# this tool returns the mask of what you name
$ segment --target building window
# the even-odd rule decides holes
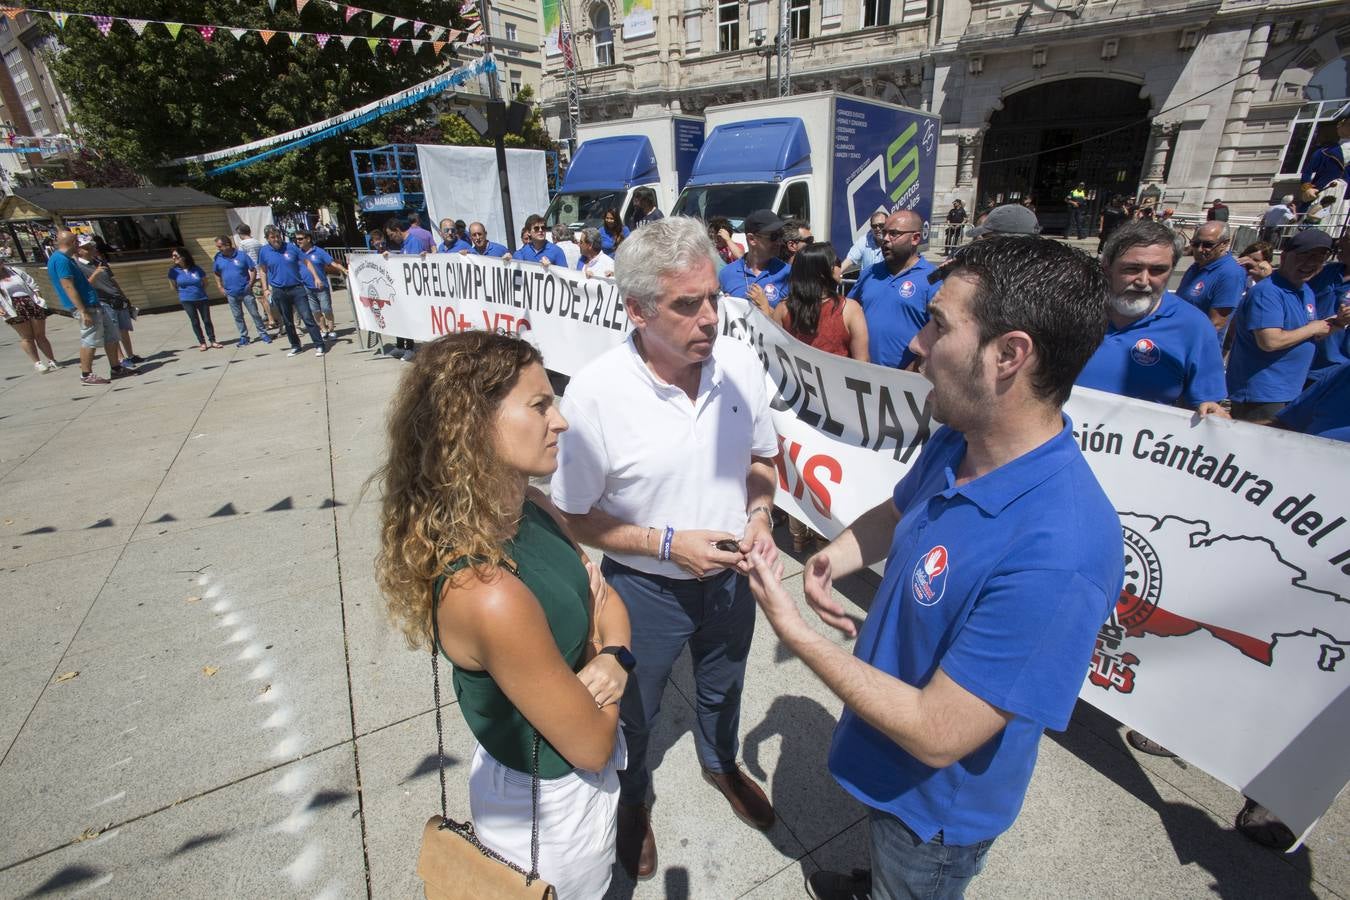
[[[605,3],[598,3],[592,8],[591,19],[594,34],[595,62],[597,67],[609,66],[614,64],[614,43],[609,8]]]
[[[1295,116],[1283,154],[1279,172],[1277,178],[1300,178],[1301,171],[1311,152],[1325,145],[1337,143],[1338,139],[1334,122],[1337,114],[1347,101],[1343,98],[1310,102],[1304,104]]]
[[[9,72],[24,111],[34,134],[40,135],[47,134],[48,130],[42,102],[20,48],[15,47],[3,54],[4,63]]]
[[[810,10],[811,0],[791,0],[790,9],[790,24],[792,40],[807,40],[810,36]]]
[[[740,4],[735,0],[719,0],[718,7],[718,28],[719,50],[724,52],[740,50],[740,31],[739,24]]]
[[[510,96],[513,98],[520,93],[522,86],[521,73],[516,71],[510,71]]]
[[[685,44],[686,51],[697,51],[701,46],[702,14],[701,0],[686,0],[684,12]]]
[[[863,0],[863,27],[885,26],[889,24],[890,16],[890,0]]]
[[[504,25],[504,34],[505,40],[513,42],[518,41],[518,36],[517,25],[513,23],[508,23]],[[521,51],[513,48],[507,48],[507,56],[516,57],[521,57]]]
[[[842,0],[822,0],[821,7],[821,22],[822,26],[837,24],[842,17]]]

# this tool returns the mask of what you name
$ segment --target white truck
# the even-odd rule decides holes
[[[705,111],[707,134],[686,187],[671,212],[705,219],[725,216],[740,233],[746,215],[758,209],[772,209],[782,217],[808,220],[817,239],[829,240],[842,256],[863,233],[873,212],[913,209],[923,218],[926,238],[931,217],[940,120],[936,115],[884,102],[833,92],[817,93],[710,107]]]
[[[609,208],[618,209],[624,223],[628,222],[633,193],[640,187],[649,186],[656,192],[658,208],[668,213],[689,176],[703,142],[703,120],[697,116],[663,115],[655,117],[585,124],[579,130],[580,143],[566,173],[561,187],[545,213],[547,224],[565,223],[575,230],[585,226],[599,227],[604,213]]]

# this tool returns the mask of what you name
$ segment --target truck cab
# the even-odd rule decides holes
[[[659,174],[656,156],[649,139],[644,135],[619,135],[591,139],[581,144],[567,172],[561,189],[551,202],[545,214],[546,223],[550,226],[561,222],[576,230],[586,227],[600,227],[605,210],[612,208],[618,209],[622,221],[637,187],[659,182]]]
[[[707,137],[690,179],[673,210],[674,215],[694,216],[706,220],[720,216],[726,217],[738,233],[743,231],[744,219],[751,212],[761,209],[772,209],[782,218],[799,218],[810,223],[812,216],[811,194],[812,168],[810,145],[802,119],[793,117],[756,120],[717,126]]]

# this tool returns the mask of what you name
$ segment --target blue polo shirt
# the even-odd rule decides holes
[[[1315,278],[1309,280],[1308,285],[1314,292],[1317,317],[1324,319],[1336,316],[1341,306],[1350,306],[1350,281],[1345,280],[1347,276],[1347,266],[1344,262],[1326,263]],[[1350,361],[1350,330],[1343,329],[1332,333],[1322,340],[1314,342],[1314,355],[1310,368],[1309,379],[1319,380],[1332,369]]]
[[[609,232],[602,228],[600,229],[601,247],[602,251],[612,255],[614,247],[614,238]],[[627,226],[623,226],[621,233],[621,238],[626,238],[630,235],[630,230]]]
[[[719,283],[723,292],[731,296],[747,299],[750,285],[755,284],[762,286],[770,306],[774,307],[787,296],[790,273],[790,266],[781,259],[772,258],[758,274],[751,273],[746,267],[746,258],[743,257],[724,266],[718,275]]]
[[[435,248],[435,241],[430,232],[425,229],[414,226],[406,231],[401,249],[402,253],[408,255],[419,255],[423,252],[432,252]]]
[[[1193,409],[1207,401],[1219,402],[1228,396],[1220,347],[1214,339],[1214,329],[1208,317],[1170,292],[1166,292],[1154,312],[1120,329],[1109,323],[1102,343],[1087,363],[1076,381],[1078,385],[1157,403],[1176,404],[1179,400]]]
[[[1247,287],[1248,274],[1231,254],[1224,254],[1218,259],[1204,266],[1192,264],[1184,274],[1176,289],[1176,294],[1206,314],[1212,309],[1233,310],[1238,306]],[[1212,324],[1210,332],[1215,333]]]
[[[908,345],[929,320],[927,303],[938,291],[940,284],[929,284],[928,277],[936,269],[933,264],[916,255],[915,262],[893,276],[884,261],[865,269],[848,297],[860,301],[868,328],[870,361],[875,364],[899,368],[909,365],[915,358]]]
[[[227,256],[221,252],[216,253],[213,262],[213,270],[220,279],[228,295],[235,296],[247,292],[249,287],[249,272],[257,268],[248,254],[236,249],[233,256]]]
[[[1281,410],[1275,418],[1289,429],[1313,435],[1328,436],[1328,432],[1350,428],[1350,364],[1341,364],[1328,371],[1323,378],[1313,384]],[[1335,437],[1341,441],[1347,438]]]
[[[966,690],[1013,716],[1002,732],[958,762],[938,770],[923,764],[846,708],[835,731],[827,765],[839,784],[864,804],[896,815],[926,843],[941,830],[945,844],[968,845],[996,837],[1015,821],[1031,777],[1042,731],[1066,728],[1093,651],[1096,634],[1118,599],[1125,574],[1120,520],[1075,443],[1067,417],[1060,433],[1039,447],[960,487],[955,477],[967,449],[963,435],[945,426],[935,431],[912,470],[897,484],[892,498],[902,517],[894,532],[883,579],[857,640],[855,657],[917,688],[926,686],[939,668]]]
[[[294,243],[285,242],[280,250],[274,250],[270,244],[265,243],[259,251],[258,264],[266,269],[266,276],[270,286],[283,288],[303,285],[300,274],[302,253]]]
[[[302,283],[308,288],[316,290],[329,288],[328,280],[325,271],[325,266],[333,262],[333,257],[322,248],[315,245],[307,251],[302,251],[303,255],[309,260],[322,280],[322,284],[316,284],[307,266],[300,265],[300,272]]]
[[[1303,327],[1316,319],[1315,295],[1307,283],[1296,288],[1277,272],[1251,287],[1243,307],[1241,328],[1237,331],[1229,360],[1227,378],[1230,399],[1237,402],[1261,403],[1290,401],[1302,392],[1314,354],[1314,341],[1308,340],[1284,350],[1267,352],[1258,346],[1253,333],[1256,329],[1271,328],[1291,330]]]
[[[167,275],[168,279],[174,284],[180,302],[197,302],[209,300],[204,288],[206,273],[197,265],[187,269],[176,265],[169,268]]]
[[[471,249],[471,244],[466,240],[462,238],[457,238],[452,244],[445,241],[441,241],[437,248],[438,252],[445,253],[457,252],[461,250],[467,250]]]
[[[472,245],[468,248],[468,252],[473,255],[479,255],[489,257],[499,258],[503,256],[508,252],[505,246],[496,242],[488,241],[485,249],[480,251]]]
[[[74,302],[67,294],[61,284],[61,278],[70,279],[84,306],[99,306],[99,301],[96,292],[76,263],[64,253],[56,251],[51,254],[47,264],[47,270],[54,290],[63,307],[68,310],[76,310]]]
[[[536,250],[533,243],[527,243],[519,248],[513,256],[513,260],[527,262],[538,262],[542,259],[547,259],[551,264],[560,266],[565,269],[567,268],[567,260],[561,249],[551,242],[546,242],[541,250]]]

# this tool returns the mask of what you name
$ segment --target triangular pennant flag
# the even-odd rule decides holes
[[[472,34],[468,39],[468,43],[473,44],[481,43],[484,39],[484,34],[480,31],[479,31]]]
[[[441,53],[447,42],[445,41],[433,41],[432,44],[434,53],[438,55]]]
[[[434,41],[436,40],[440,40],[446,29],[443,27],[436,26],[431,28],[427,35],[427,38]]]
[[[415,54],[420,52],[423,47],[426,43],[426,41],[417,39],[413,39],[409,41],[412,45],[412,49]]]
[[[349,22],[353,17],[363,11],[359,8],[351,6],[347,6],[344,13],[345,17],[345,21]]]
[[[319,33],[314,35],[316,41],[321,49],[325,48],[331,37],[331,35],[327,33]]]
[[[310,0],[296,0],[296,10],[297,14],[301,13],[303,9]]]
[[[269,8],[271,12],[275,13],[276,10],[277,0],[268,0]]]
[[[445,42],[453,42],[457,40],[462,36],[463,32],[458,30],[449,30],[448,34],[446,35]]]
[[[388,42],[391,49],[392,53],[396,55],[400,47],[404,43],[404,39],[392,38]]]
[[[172,22],[166,22],[162,23],[171,36],[176,39],[181,31],[184,23]]]
[[[272,30],[259,30],[258,33],[266,46],[277,32]]]
[[[143,34],[150,21],[143,19],[126,19],[127,23],[138,36]]]
[[[50,12],[49,14],[52,20],[56,23],[59,28],[64,28],[69,16],[67,13],[59,12]]]
[[[376,38],[367,38],[366,41],[373,55],[375,52],[377,47],[380,42],[380,40]]]
[[[298,32],[287,32],[287,34],[293,45],[293,46],[297,46],[304,35],[304,33]]]
[[[339,35],[339,39],[341,42],[344,49],[349,49],[353,41],[355,40],[355,36],[343,35]]]
[[[106,37],[110,32],[113,22],[112,17],[104,15],[95,15],[91,17],[101,34]],[[12,19],[13,17],[7,8],[4,13]]]
[[[371,26],[372,28],[376,26],[388,16],[384,14],[371,11]]]
[[[9,7],[4,7],[0,9],[3,14],[11,20],[13,20],[26,11],[26,9]],[[97,20],[98,17],[93,17],[89,17]],[[111,17],[102,17],[106,19]]]
[[[246,28],[229,28],[228,33],[237,40],[242,39],[250,30]]]
[[[207,25],[196,26],[205,42],[210,43],[216,30],[215,26]]]
[[[390,31],[396,31],[409,22],[409,19],[395,17]]]
[[[413,26],[413,33],[415,36],[419,34],[423,28],[427,27],[427,23],[420,21],[414,21]]]

